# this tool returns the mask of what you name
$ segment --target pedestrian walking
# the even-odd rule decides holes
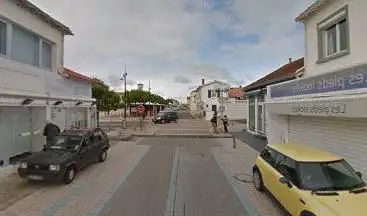
[[[60,132],[60,128],[55,124],[50,121],[47,121],[47,123],[44,128],[43,135],[46,136],[46,146],[52,146],[56,141],[56,137]]]
[[[219,133],[217,129],[217,117],[216,113],[214,113],[212,119],[211,120],[213,131],[213,132],[217,134],[218,133]]]
[[[228,115],[224,115],[223,119],[222,120],[225,134],[226,133],[228,133],[228,130],[229,120],[227,116]]]

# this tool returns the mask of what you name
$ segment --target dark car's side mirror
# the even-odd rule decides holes
[[[360,176],[358,177],[362,178],[362,173],[360,172],[356,172],[357,176]]]
[[[290,181],[287,177],[281,177],[279,180],[279,182],[283,184],[287,184],[287,185],[290,189],[292,186],[292,185]]]

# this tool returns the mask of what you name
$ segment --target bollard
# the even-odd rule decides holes
[[[233,149],[236,149],[236,139],[237,138],[233,137]]]

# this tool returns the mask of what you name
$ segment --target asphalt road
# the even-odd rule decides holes
[[[231,186],[214,158],[210,153],[210,148],[217,144],[213,139],[186,138],[147,138],[138,143],[141,145],[150,145],[151,147],[132,172],[104,207],[99,215],[104,216],[164,216],[168,215],[185,216],[243,216],[248,215],[240,200]],[[175,214],[169,213],[174,211]]]

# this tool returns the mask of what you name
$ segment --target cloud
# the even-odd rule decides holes
[[[248,83],[270,72],[280,65],[286,62],[289,56],[295,58],[303,54],[303,30],[295,24],[294,17],[315,0],[180,0],[111,0],[107,1],[93,0],[80,0],[76,1],[68,0],[59,1],[41,0],[30,0],[35,4],[57,19],[69,26],[76,35],[65,38],[65,65],[77,71],[106,80],[114,88],[121,89],[123,84],[119,81],[126,63],[128,75],[128,89],[135,88],[136,81],[142,82],[146,87],[150,79],[152,91],[160,92],[168,97],[185,97],[189,92],[190,86],[200,84],[201,78],[222,80],[234,85]],[[222,35],[217,34],[222,31]]]
[[[184,76],[178,75],[174,77],[174,81],[175,83],[184,84],[188,84],[192,82],[193,81],[189,78]]]
[[[235,79],[232,75],[227,69],[214,64],[211,64],[207,63],[205,64],[197,65],[197,66],[193,68],[194,73],[206,79],[213,80],[227,81],[228,82],[231,84],[240,84],[240,85],[244,82],[241,80]]]

